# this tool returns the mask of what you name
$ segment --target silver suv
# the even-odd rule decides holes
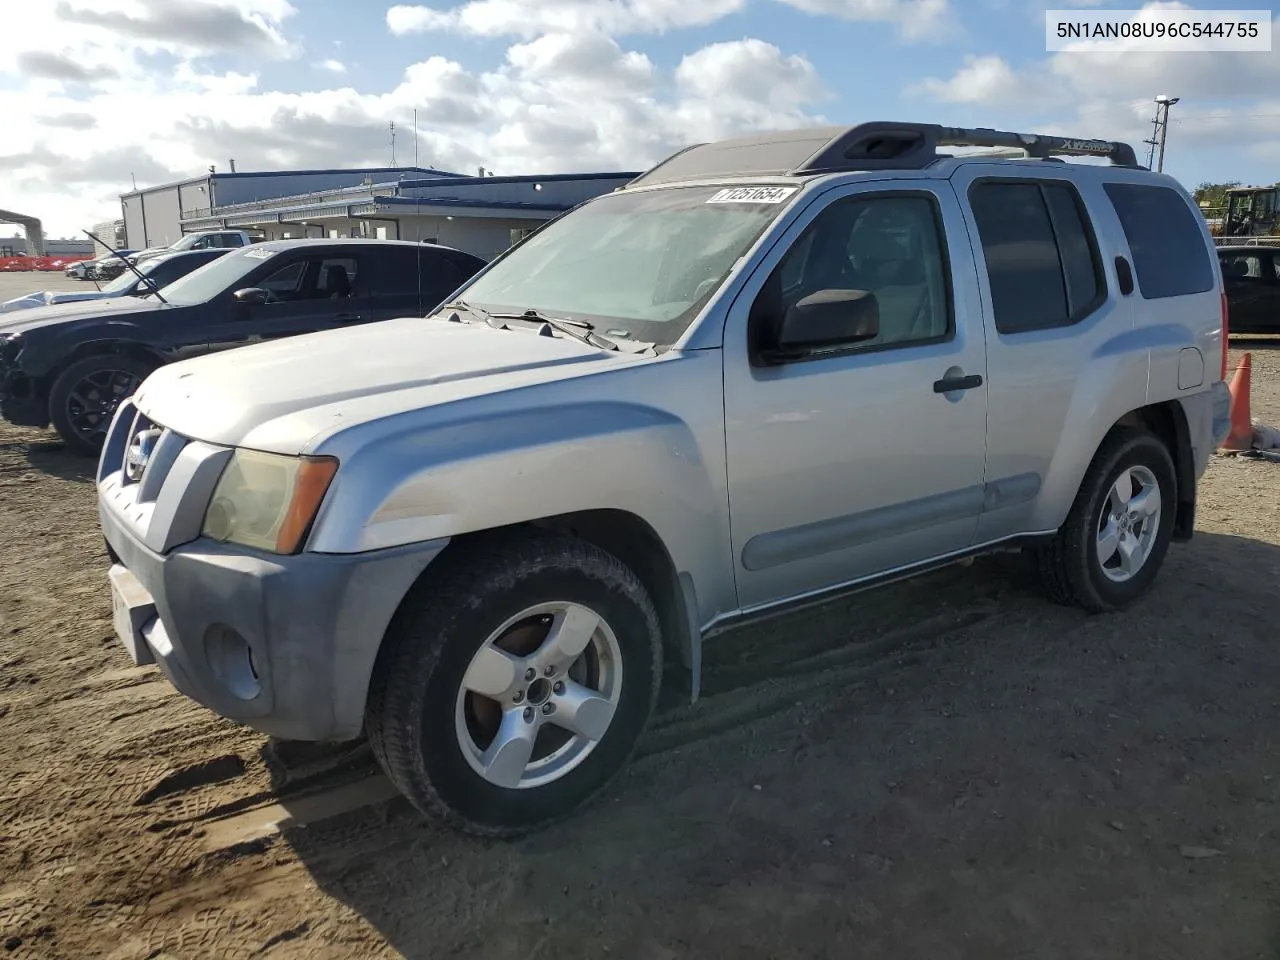
[[[258,345],[160,368],[117,412],[97,475],[119,636],[138,664],[156,662],[179,690],[222,715],[284,739],[368,739],[390,779],[418,808],[480,835],[516,835],[560,818],[600,791],[627,761],[654,707],[665,667],[684,665],[697,697],[703,640],[738,624],[996,548],[1023,548],[1054,600],[1101,612],[1123,608],[1148,590],[1171,544],[1193,534],[1197,481],[1229,427],[1225,305],[1215,249],[1195,205],[1176,181],[1138,166],[1129,145],[902,123],[785,132],[694,147],[553,221],[489,265],[434,314]],[[998,148],[996,155],[943,156],[945,146]],[[1110,159],[1110,163],[1064,163],[1063,155]]]

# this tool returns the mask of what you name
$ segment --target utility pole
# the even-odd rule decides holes
[[[396,158],[395,139],[395,122],[391,120],[390,125],[391,149],[391,162],[390,164],[393,168],[397,166]]]
[[[419,137],[418,130],[418,111],[415,109],[413,113],[414,119],[414,167],[417,168],[419,163],[418,152],[418,141]]]
[[[1162,173],[1167,137],[1169,108],[1181,99],[1164,95],[1160,95],[1155,98],[1156,108],[1156,116],[1152,119],[1153,127],[1153,134],[1150,140],[1145,141],[1150,147],[1147,168]]]

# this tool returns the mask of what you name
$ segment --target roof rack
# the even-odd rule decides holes
[[[928,124],[875,121],[851,126],[825,126],[759,134],[753,136],[686,147],[630,182],[629,187],[691,179],[732,176],[781,177],[892,169],[921,169],[950,155],[938,153],[939,146],[988,147],[1020,150],[1027,158],[1046,159],[1069,156],[1108,158],[1114,166],[1139,168],[1133,147],[1125,142],[1028,134],[984,128],[962,128]]]

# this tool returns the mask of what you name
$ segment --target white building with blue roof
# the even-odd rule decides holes
[[[169,245],[185,233],[230,229],[243,229],[266,240],[308,237],[365,237],[439,243],[491,260],[532,230],[581,202],[623,186],[640,173],[636,172],[560,174],[520,176],[466,175],[415,166],[355,169],[209,173],[197,178],[133,191],[121,196],[127,247],[139,249]]]

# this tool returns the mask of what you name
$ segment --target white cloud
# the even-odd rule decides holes
[[[1179,151],[1220,151],[1215,166],[1222,168],[1221,180],[1235,175],[1229,172],[1246,158],[1280,154],[1277,123],[1280,119],[1280,98],[1264,94],[1280,85],[1280,57],[1267,53],[1185,52],[1080,51],[1056,53],[1017,67],[997,55],[969,56],[948,78],[927,77],[909,89],[914,96],[948,105],[973,117],[953,122],[988,126],[1011,125],[1039,133],[1124,140],[1132,144],[1145,164],[1154,111],[1154,96],[1163,92],[1182,99],[1171,112],[1169,160]],[[1182,3],[1152,3],[1143,9],[1180,8]]]
[[[576,33],[602,31],[612,35],[661,32],[668,29],[706,25],[742,9],[747,0],[571,0],[541,0],[537,4],[525,0],[470,0],[448,11],[420,5],[396,5],[387,10],[386,23],[393,34],[401,35],[439,31],[450,31],[484,37],[514,36],[533,37],[552,32]]]
[[[222,170],[234,156],[238,170],[385,165],[390,161],[389,120],[397,122],[397,160],[406,165],[415,156],[411,122],[417,110],[420,163],[470,173],[480,165],[503,174],[642,169],[693,141],[822,120],[809,112],[826,96],[811,62],[760,40],[747,39],[695,49],[672,67],[660,69],[648,57],[600,31],[544,33],[511,46],[500,64],[486,71],[470,71],[449,58],[433,56],[407,67],[396,87],[375,94],[327,83],[297,94],[262,88],[256,73],[213,72],[193,59],[168,72],[124,73],[87,91],[58,81],[28,78],[22,90],[0,92],[0,116],[5,117],[5,135],[0,144],[0,193],[44,220],[52,233],[66,235],[99,220],[119,215],[119,196],[136,177],[139,187],[198,174],[214,163]],[[95,124],[86,144],[85,124]]]
[[[828,16],[853,21],[880,22],[896,24],[906,39],[917,40],[940,39],[955,36],[960,29],[953,17],[947,0],[779,0],[783,3],[810,14]]]
[[[612,35],[664,32],[668,30],[707,25],[745,9],[748,0],[538,0],[470,0],[448,10],[424,5],[396,5],[387,10],[386,21],[391,33],[398,35],[448,31],[482,37],[514,36],[535,37],[545,33],[602,31]],[[956,28],[947,0],[775,0],[807,13],[849,20],[895,24],[907,39],[928,39],[955,33]]]
[[[337,74],[343,74],[347,72],[347,68],[345,64],[338,60],[334,59],[327,59],[320,64],[320,67],[325,70]]]
[[[962,67],[949,79],[925,78],[908,91],[923,94],[945,103],[965,103],[993,105],[1018,101],[1025,96],[1027,79],[1020,76],[999,56],[967,56]]]
[[[36,84],[36,89],[113,89],[119,92],[139,92],[129,84],[142,83],[149,88],[155,63],[145,65],[141,58],[164,54],[184,63],[219,53],[250,59],[280,59],[295,56],[300,49],[284,35],[284,25],[297,11],[287,0],[92,0],[58,0],[23,4],[17,27],[9,32],[0,53],[0,71]]]

